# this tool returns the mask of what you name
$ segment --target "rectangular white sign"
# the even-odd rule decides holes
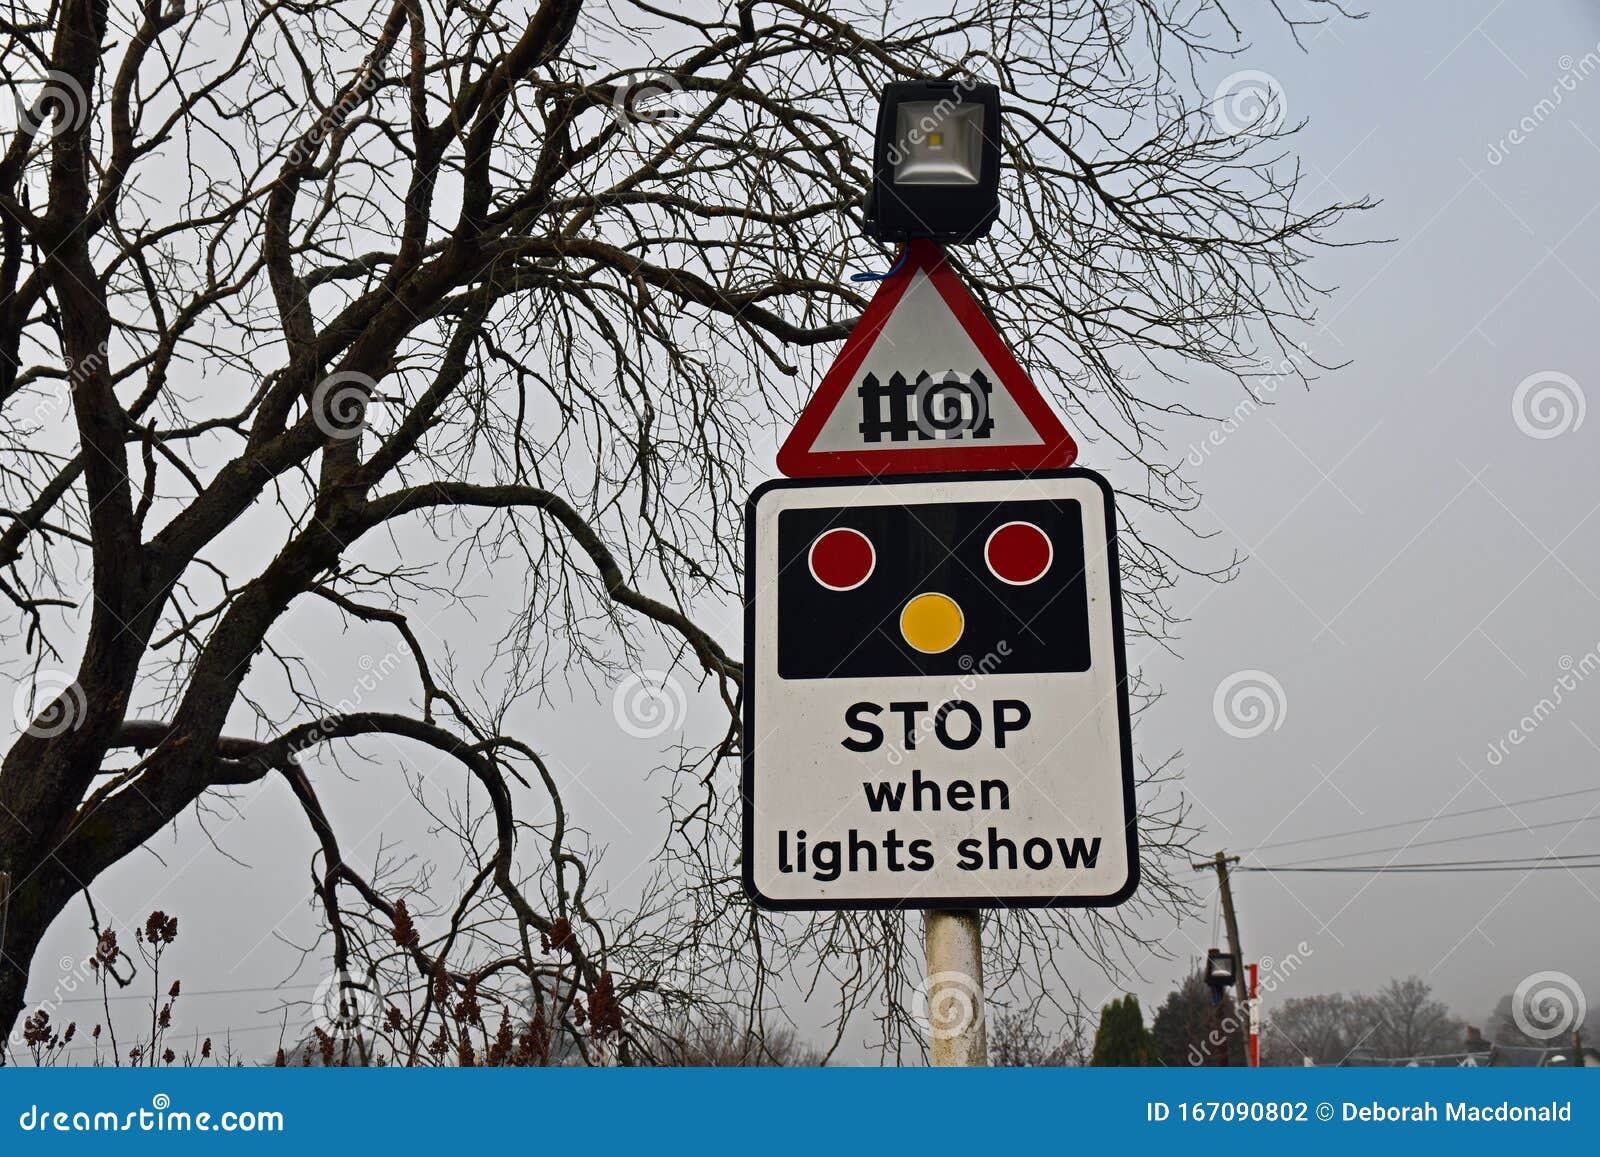
[[[774,482],[758,488],[747,506],[744,882],[758,903],[775,908],[1094,906],[1120,904],[1134,891],[1138,877],[1132,766],[1112,492],[1100,476],[1077,469],[1025,475],[949,475],[911,479]]]

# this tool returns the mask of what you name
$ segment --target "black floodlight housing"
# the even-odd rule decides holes
[[[876,127],[873,185],[864,208],[864,231],[868,237],[893,243],[925,238],[944,243],[971,242],[986,235],[999,214],[1000,96],[997,86],[965,80],[897,82],[885,86]]]
[[[1236,963],[1232,953],[1213,948],[1208,950],[1205,971],[1205,983],[1214,990],[1222,990],[1234,985],[1236,978]]]

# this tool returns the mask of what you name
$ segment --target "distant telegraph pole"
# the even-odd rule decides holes
[[[1234,956],[1236,996],[1237,1006],[1241,1013],[1249,1013],[1251,1009],[1251,999],[1247,970],[1241,948],[1236,911],[1232,894],[1228,865],[1239,863],[1239,856],[1228,857],[1224,852],[1218,851],[1211,860],[1193,865],[1195,871],[1215,870],[1218,879],[1225,927],[1230,951]]]

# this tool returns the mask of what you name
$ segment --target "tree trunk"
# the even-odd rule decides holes
[[[0,944],[0,1022],[10,1035],[26,1008],[25,999],[31,963],[45,934],[73,897],[89,880],[80,885],[59,861],[52,860],[50,865],[30,873],[17,875],[0,913],[0,929],[4,930]],[[0,1064],[4,1063],[4,1054],[0,1052]],[[93,950],[87,946],[84,955]]]

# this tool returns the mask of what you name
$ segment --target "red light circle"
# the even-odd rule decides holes
[[[835,528],[822,533],[812,543],[808,553],[808,564],[813,577],[821,586],[834,591],[849,591],[861,586],[870,576],[875,568],[876,559],[875,550],[869,539],[859,531],[847,528]]]
[[[1011,521],[995,529],[987,539],[984,552],[986,565],[995,577],[1008,585],[1023,586],[1037,581],[1048,571],[1053,561],[1053,545],[1047,535],[1036,525],[1023,521]]]

